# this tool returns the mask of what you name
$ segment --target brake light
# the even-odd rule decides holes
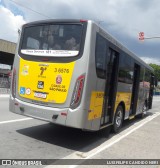
[[[81,19],[80,22],[87,22],[87,20],[85,20]]]
[[[42,61],[49,61],[49,58],[43,58]]]
[[[76,82],[72,98],[70,107],[72,108],[72,109],[77,107],[80,103],[82,95],[84,84],[85,79],[85,75],[80,75],[82,76],[79,76]]]
[[[12,95],[14,99],[16,95],[16,69],[14,67],[12,74]]]

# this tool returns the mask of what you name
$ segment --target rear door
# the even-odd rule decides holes
[[[140,82],[140,67],[139,65],[135,63],[134,67],[133,82],[132,92],[131,103],[130,111],[130,115],[132,115],[136,114],[137,107],[138,101],[139,90]]]
[[[116,95],[117,90],[118,78],[119,59],[119,53],[110,48],[109,47],[108,59],[107,68],[106,66],[107,72],[106,79],[106,83],[104,97],[103,109],[101,121],[101,126],[103,126],[107,124],[112,123],[114,111]]]

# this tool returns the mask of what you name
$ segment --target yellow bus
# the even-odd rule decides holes
[[[47,20],[34,22],[23,25],[17,50],[14,61],[12,79],[10,101],[10,111],[19,114],[61,125],[91,131],[96,131],[112,125],[113,131],[117,133],[120,129],[124,120],[133,118],[138,115],[142,117],[152,106],[152,101],[154,82],[154,78],[153,69],[126,48],[94,22],[90,20]]]

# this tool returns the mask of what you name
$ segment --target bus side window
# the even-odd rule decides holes
[[[124,54],[122,54],[120,58],[119,69],[118,81],[123,83],[132,84],[133,82],[133,67],[134,63],[133,65],[133,60],[128,56]]]
[[[150,88],[150,84],[151,74],[149,71],[145,70],[145,74],[144,83],[144,87],[148,89]]]
[[[97,33],[96,42],[96,46],[95,55],[96,67],[96,71],[97,75],[99,78],[103,78],[103,80],[106,76],[106,50],[107,52],[106,47],[106,42],[105,38],[104,38],[98,34]]]

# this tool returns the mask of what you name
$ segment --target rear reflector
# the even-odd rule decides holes
[[[63,116],[67,116],[67,113],[63,112],[60,114]]]
[[[14,104],[17,106],[19,106],[19,104],[17,103]]]

